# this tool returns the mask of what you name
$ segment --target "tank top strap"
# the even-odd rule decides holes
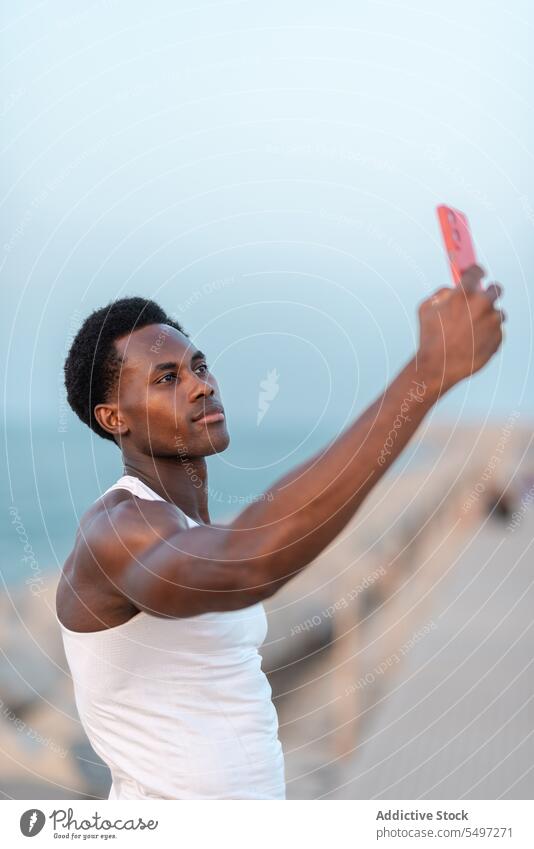
[[[164,501],[168,500],[158,494],[140,479],[132,475],[124,474],[113,484],[105,490],[102,496],[113,490],[120,489],[125,489],[129,491],[134,495],[139,498],[156,501]],[[183,514],[191,527],[196,527],[200,524],[187,515],[181,508],[179,508]]]

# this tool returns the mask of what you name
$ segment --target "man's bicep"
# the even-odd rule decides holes
[[[154,542],[151,546],[130,559],[120,573],[118,581],[121,591],[137,608],[156,616],[187,617],[213,611],[235,610],[255,603],[263,598],[264,588],[256,577],[250,573],[249,564],[236,562],[228,556],[231,549],[228,543],[229,530],[224,526],[210,525],[178,530],[169,537]]]

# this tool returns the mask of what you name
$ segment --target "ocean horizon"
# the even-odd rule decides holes
[[[64,431],[49,423],[33,425],[31,430],[11,421],[5,432],[3,508],[2,513],[7,526],[3,536],[3,553],[0,574],[5,585],[19,584],[32,576],[37,567],[44,573],[60,569],[72,546],[80,517],[102,493],[123,474],[121,455],[117,447],[94,434],[87,428],[73,421]],[[266,428],[231,433],[231,444],[224,453],[208,458],[209,474],[208,480],[211,521],[222,521],[236,514],[262,495],[269,485],[328,442],[335,434],[335,430],[326,428],[307,435],[307,428],[292,427],[282,434]],[[33,558],[33,573],[29,562]]]
[[[120,451],[82,425],[72,422],[64,432],[46,421],[25,429],[19,422],[10,422],[5,430],[3,514],[6,527],[3,537],[3,554],[0,572],[4,586],[16,585],[30,579],[37,569],[44,574],[61,568],[72,547],[80,517],[102,493],[123,474]],[[340,428],[325,424],[314,430],[306,424],[291,423],[283,432],[268,427],[243,430],[230,429],[231,443],[226,451],[208,458],[208,483],[211,521],[228,521],[255,500],[260,499],[269,486],[299,464],[310,458],[339,434]],[[428,460],[428,450],[413,444],[396,464],[398,470]]]

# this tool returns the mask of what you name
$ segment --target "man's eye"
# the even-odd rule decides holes
[[[174,373],[169,373],[165,375],[158,381],[158,383],[167,382],[166,378],[176,378],[176,374]]]
[[[208,367],[207,363],[202,363],[197,367],[204,369],[204,372],[202,373],[205,373],[209,371],[209,367]]]

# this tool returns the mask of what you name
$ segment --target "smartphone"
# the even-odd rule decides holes
[[[477,263],[474,246],[467,218],[465,214],[458,210],[445,205],[439,205],[437,209],[438,217],[454,283],[458,286],[462,273],[470,266]]]

